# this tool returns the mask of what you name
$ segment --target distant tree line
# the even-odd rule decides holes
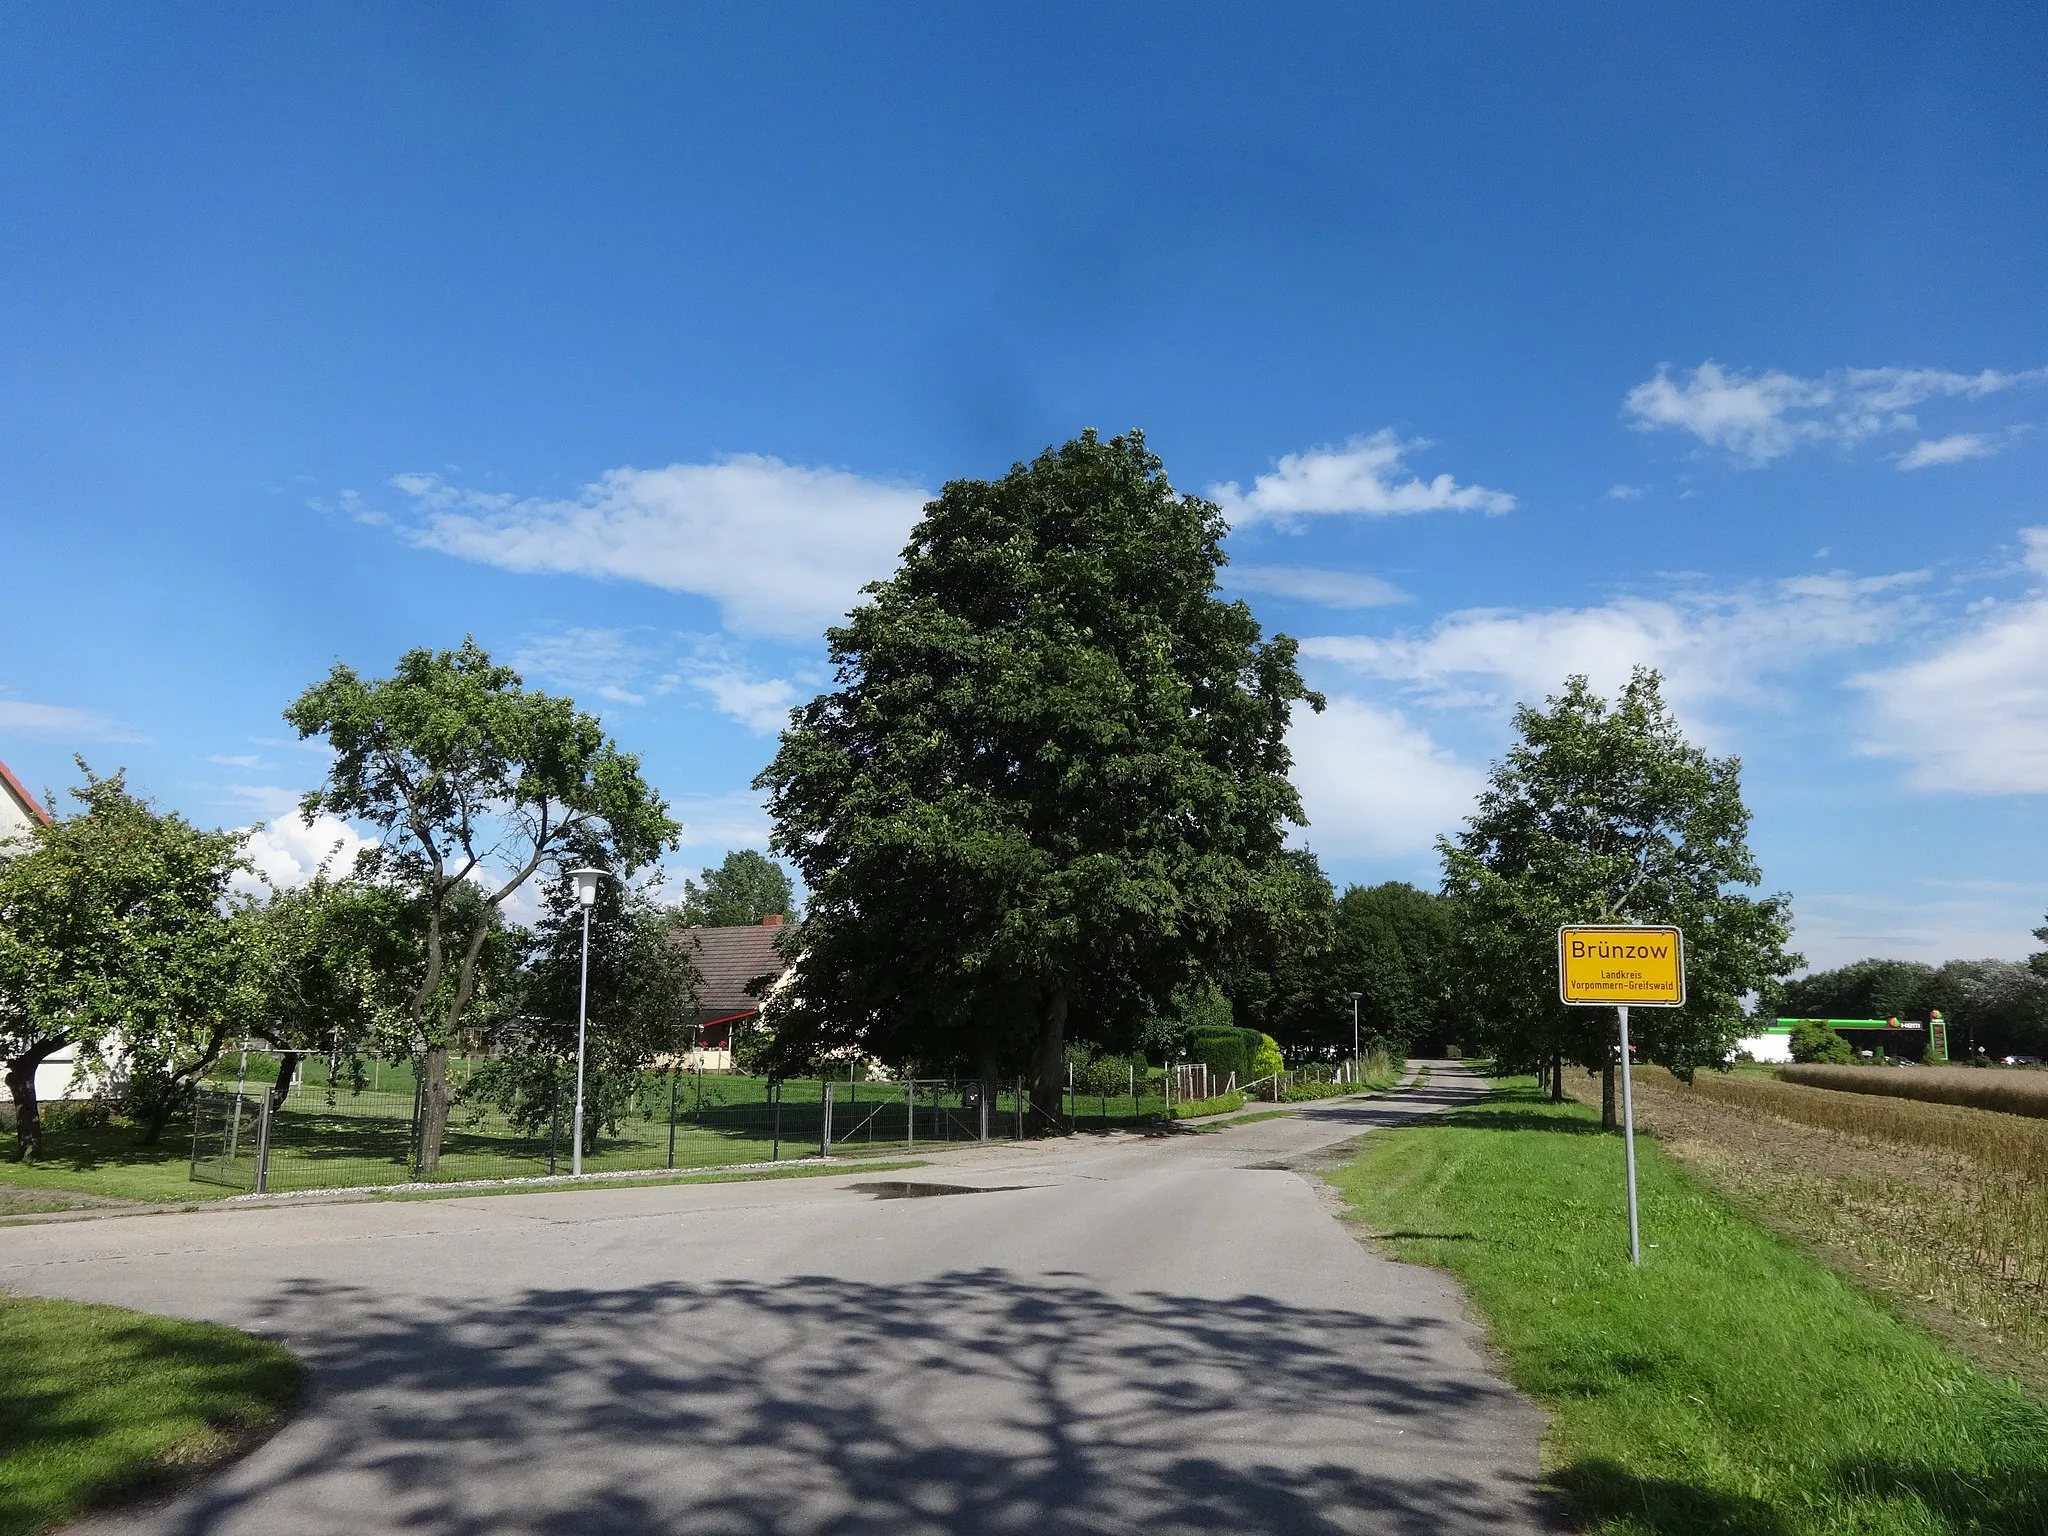
[[[2010,1054],[2048,1055],[2048,949],[2024,963],[1991,959],[1949,961],[1940,965],[1875,958],[1804,976],[1785,984],[1781,1012],[1793,1018],[1898,1019],[1923,1023],[1938,1009],[1947,1022],[1950,1054],[1955,1060],[1977,1055],[1995,1058]],[[2035,933],[2048,944],[2048,925]]]

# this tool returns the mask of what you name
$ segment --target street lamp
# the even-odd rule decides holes
[[[607,872],[593,867],[582,867],[568,871],[574,883],[576,899],[583,908],[583,927],[578,1029],[577,1068],[572,1134],[572,1175],[580,1175],[582,1171],[585,1062],[589,943],[591,911],[597,899],[598,882]]]
[[[1356,991],[1352,991],[1348,994],[1353,1006],[1354,1040],[1354,1064],[1359,1060],[1359,1001],[1362,993]]]

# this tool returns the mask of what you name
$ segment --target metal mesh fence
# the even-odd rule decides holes
[[[828,1154],[877,1155],[928,1145],[1031,1137],[1148,1124],[1166,1111],[1164,1074],[1146,1081],[1131,1073],[1121,1093],[1067,1090],[1055,1115],[1035,1109],[1021,1080],[989,1085],[975,1080],[769,1080],[740,1074],[648,1073],[634,1106],[613,1125],[596,1127],[586,1136],[585,1172],[621,1172],[700,1168]],[[331,1082],[317,1060],[273,1103],[274,1065],[250,1061],[237,1069],[244,1089],[203,1088],[194,1100],[193,1179],[273,1192],[556,1175],[570,1169],[573,1077],[566,1072],[553,1111],[542,1124],[515,1124],[500,1108],[462,1096],[463,1071],[450,1073],[456,1092],[436,1160],[422,1158],[419,1091],[408,1070],[388,1066],[361,1087],[345,1076]]]
[[[260,1124],[260,1098],[201,1089],[195,1097],[192,1120],[193,1127],[190,1180],[252,1191],[256,1186]]]

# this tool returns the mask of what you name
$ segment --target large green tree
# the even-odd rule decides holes
[[[1994,959],[1952,960],[1936,966],[1921,962],[1871,958],[1794,979],[1785,986],[1781,1008],[1789,1016],[1807,1018],[1901,1019],[1924,1023],[1935,1009],[1941,1011],[1949,1025],[1950,1050],[1958,1056],[2044,1053],[2048,1048],[2048,968],[2038,971],[2022,963]]]
[[[1611,1087],[1616,1038],[1612,1010],[1566,1007],[1558,1001],[1556,934],[1561,924],[1594,922],[1676,924],[1684,930],[1688,1001],[1683,1009],[1636,1009],[1630,1024],[1640,1057],[1667,1065],[1682,1076],[1723,1062],[1744,1028],[1743,998],[1754,993],[1772,1001],[1782,979],[1802,963],[1786,951],[1791,919],[1789,897],[1744,894],[1762,878],[1747,841],[1750,816],[1742,801],[1737,759],[1712,757],[1688,741],[1664,702],[1658,673],[1639,668],[1611,704],[1577,675],[1541,709],[1525,705],[1515,713],[1516,741],[1492,772],[1477,809],[1455,838],[1440,840],[1446,891],[1456,905],[1475,1041],[1508,1066],[1554,1068],[1567,1061],[1604,1072]]]
[[[584,1151],[594,1151],[600,1131],[613,1131],[637,1101],[647,1068],[689,1048],[688,1025],[696,1007],[697,981],[681,913],[656,901],[653,884],[629,886],[610,880],[601,882],[590,912]],[[538,1132],[559,1115],[564,1125],[573,1088],[579,1002],[583,997],[583,911],[566,873],[543,885],[544,912],[521,942],[516,1003],[493,1031],[493,1054],[465,1084],[460,1098],[466,1105],[496,1107],[520,1130]]]
[[[1287,824],[1303,819],[1284,739],[1292,703],[1307,698],[1289,638],[1265,639],[1248,609],[1215,593],[1225,522],[1215,504],[1176,492],[1138,433],[1103,441],[1091,431],[994,481],[950,482],[914,529],[898,570],[827,637],[837,686],[799,710],[762,778],[776,823],[774,847],[797,867],[811,892],[791,980],[772,1004],[780,1037],[987,1072],[1028,1060],[1039,1110],[1055,1113],[1070,1026],[1104,1046],[1126,1041],[1222,949],[1235,923],[1266,900]]]
[[[284,713],[302,737],[323,737],[334,753],[325,783],[301,802],[307,820],[325,811],[377,828],[382,843],[367,860],[366,875],[396,882],[414,904],[421,926],[420,958],[404,1006],[421,1082],[420,1170],[436,1171],[451,1098],[447,1077],[448,1049],[476,997],[481,964],[504,904],[541,866],[576,848],[627,876],[674,845],[677,829],[662,799],[643,779],[637,757],[623,751],[572,701],[525,688],[519,676],[468,640],[456,651],[408,650],[390,678],[370,679],[339,663]],[[482,901],[463,899],[473,885]]]
[[[736,926],[757,924],[769,916],[795,917],[795,898],[789,874],[780,865],[754,849],[730,851],[719,865],[702,869],[698,880],[686,880],[682,909],[688,924],[707,926]]]
[[[41,1154],[41,1117],[35,1091],[36,1069],[68,1046],[83,1071],[125,1080],[124,1102],[153,1142],[183,1094],[251,1015],[255,997],[248,980],[247,952],[225,911],[229,882],[243,863],[237,834],[199,829],[175,814],[162,814],[126,789],[123,773],[98,777],[80,760],[84,782],[72,792],[80,812],[34,830],[0,867],[0,1056],[16,1116],[16,1156],[33,1159]]]

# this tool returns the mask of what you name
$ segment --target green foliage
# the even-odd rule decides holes
[[[404,1009],[424,1070],[420,1164],[423,1175],[436,1168],[450,1100],[446,1078],[447,1050],[477,995],[481,967],[503,903],[546,863],[574,853],[626,877],[674,845],[678,828],[640,772],[638,760],[604,735],[600,722],[568,700],[526,689],[518,675],[468,639],[458,651],[408,650],[389,679],[366,679],[341,663],[284,712],[301,737],[324,737],[334,754],[325,783],[301,802],[307,820],[324,811],[375,826],[382,837],[364,872],[396,883],[422,917],[422,943]],[[468,912],[461,907],[472,889],[483,893]]]
[[[600,1133],[615,1133],[628,1112],[652,1113],[642,1094],[663,1089],[643,1078],[646,1067],[690,1047],[688,1023],[696,1008],[697,978],[683,934],[688,917],[655,901],[652,888],[602,881],[590,912],[589,981],[585,1052],[585,1152],[593,1151]],[[544,884],[544,914],[522,943],[517,1009],[495,1032],[496,1055],[478,1067],[457,1098],[478,1116],[494,1107],[521,1133],[538,1133],[558,1115],[566,1128],[573,1102],[578,1009],[583,977],[583,910],[566,873]]]
[[[1546,1408],[1545,1480],[1565,1503],[1572,1528],[1599,1536],[1695,1532],[1894,1536],[2041,1530],[2048,1510],[2048,1411],[2013,1385],[1996,1381],[1696,1185],[1647,1138],[1638,1142],[1646,1260],[1640,1272],[1629,1265],[1615,1148],[1577,1104],[1551,1106],[1521,1085],[1491,1103],[1368,1137],[1361,1157],[1332,1178],[1360,1216],[1406,1260],[1452,1271],[1462,1282],[1514,1384]]]
[[[1641,1059],[1668,1065],[1682,1077],[1723,1062],[1746,1025],[1741,1000],[1752,992],[1774,1001],[1780,980],[1801,963],[1785,950],[1791,923],[1789,897],[1740,894],[1762,878],[1746,841],[1750,815],[1742,802],[1736,758],[1713,759],[1687,741],[1662,699],[1658,674],[1639,668],[1611,706],[1577,676],[1541,710],[1525,705],[1515,715],[1518,740],[1493,770],[1479,806],[1455,840],[1440,840],[1446,891],[1456,903],[1475,1045],[1512,1067],[1546,1063],[1554,1053],[1592,1069],[1608,1063],[1615,1028],[1611,1009],[1565,1008],[1557,998],[1556,929],[1570,922],[1676,923],[1685,933],[1688,1003],[1683,1009],[1637,1009],[1631,1023]]]
[[[900,569],[828,636],[836,688],[798,710],[759,786],[769,792],[777,850],[796,865],[811,893],[792,982],[771,1006],[773,1027],[825,1051],[860,1049],[888,1061],[955,1062],[976,1073],[1030,1060],[1040,1109],[1055,1110],[1070,1010],[1077,1034],[1119,1050],[1188,983],[1219,959],[1235,926],[1266,906],[1286,824],[1302,819],[1285,740],[1291,705],[1306,699],[1291,639],[1264,640],[1247,606],[1215,596],[1225,522],[1214,504],[1176,493],[1138,433],[1104,442],[1091,431],[994,481],[952,481],[912,531]]]
[[[1308,850],[1288,851],[1284,913],[1238,946],[1222,975],[1241,1021],[1279,1039],[1289,1060],[1335,1060],[1351,1056],[1354,1039],[1351,993],[1359,993],[1357,1040],[1361,1050],[1381,1049],[1403,1057],[1416,1038],[1446,1038],[1454,1029],[1455,924],[1447,899],[1402,882],[1350,887],[1339,899]]]
[[[114,1307],[0,1295],[0,1536],[29,1536],[67,1524],[88,1509],[145,1492],[232,1457],[283,1411],[298,1391],[300,1368],[292,1354],[276,1343],[217,1325],[161,1318]]]
[[[1260,1075],[1253,1070],[1256,1057],[1267,1037],[1257,1030],[1230,1025],[1191,1028],[1188,1039],[1188,1053],[1191,1059],[1206,1064],[1214,1076],[1223,1081],[1232,1073],[1242,1085]]]
[[[1854,1060],[1853,1050],[1841,1035],[1825,1024],[1810,1019],[1794,1024],[1790,1038],[1790,1051],[1795,1062],[1812,1063],[1848,1064]]]
[[[711,926],[751,926],[774,914],[793,919],[796,902],[790,876],[780,865],[753,849],[730,851],[719,866],[701,869],[701,880],[686,880],[682,908],[687,924]]]
[[[1171,1107],[1171,1117],[1175,1119],[1192,1119],[1213,1115],[1230,1113],[1243,1108],[1246,1102],[1245,1094],[1234,1090],[1207,1099],[1183,1101],[1176,1100]]]
[[[1251,1052],[1249,1067],[1252,1080],[1267,1078],[1285,1070],[1285,1064],[1277,1043],[1269,1036],[1261,1033]]]
[[[281,1103],[302,1054],[359,1067],[365,1053],[403,1056],[409,1049],[402,981],[415,945],[417,924],[402,894],[392,886],[345,874],[337,876],[324,866],[301,887],[270,890],[263,901],[242,903],[235,911],[249,982],[258,993],[247,1032],[284,1054],[275,1093]]]
[[[40,1112],[32,1091],[36,1066],[69,1045],[87,1073],[123,1075],[126,1104],[142,1121],[145,1136],[158,1135],[173,1105],[248,1017],[253,1003],[240,935],[223,913],[230,877],[244,866],[236,833],[200,830],[174,814],[161,815],[126,789],[123,774],[98,777],[79,759],[85,783],[72,791],[82,810],[34,831],[0,868],[0,1053],[16,1112],[17,1156],[34,1158],[40,1150]]]

